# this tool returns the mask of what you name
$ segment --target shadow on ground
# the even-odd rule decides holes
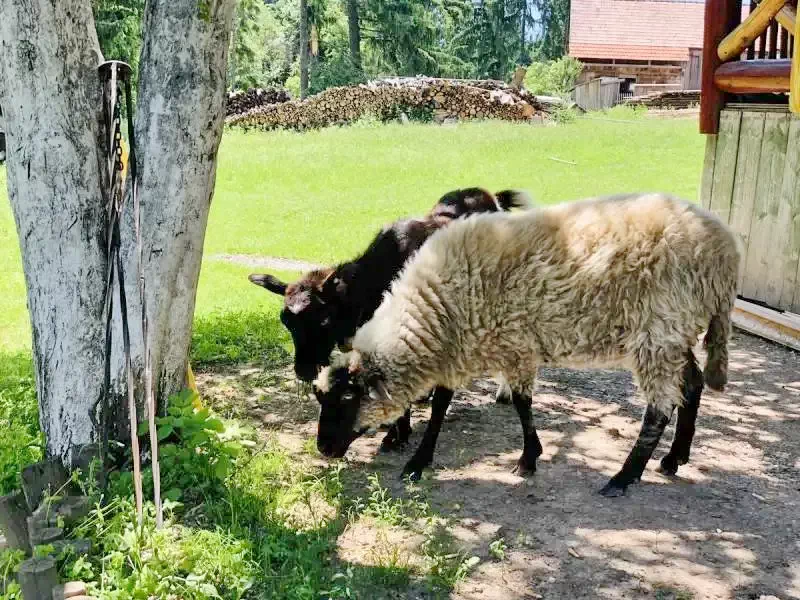
[[[512,408],[493,403],[494,383],[481,381],[458,393],[441,434],[431,480],[425,483],[427,499],[442,515],[452,517],[452,534],[466,551],[481,557],[481,564],[450,595],[458,599],[607,598],[729,598],[758,600],[762,595],[800,599],[800,354],[739,332],[732,341],[730,384],[725,394],[706,393],[703,397],[691,461],[672,479],[655,472],[656,462],[666,451],[673,432],[671,425],[639,485],[631,488],[627,497],[607,500],[595,493],[622,464],[638,433],[642,405],[628,372],[543,369],[534,403],[536,422],[545,449],[536,476],[526,480],[510,473],[521,450],[521,429]],[[315,434],[316,403],[299,391],[289,371],[267,374],[257,368],[197,377],[202,390],[233,415],[248,415],[292,452],[303,452]],[[420,439],[429,411],[419,406],[415,411],[411,449],[394,455],[376,452],[382,434],[356,441],[347,457],[354,481],[362,471],[377,472],[396,495],[404,494],[398,473]],[[348,556],[348,545],[369,545],[370,532],[340,539],[340,553]],[[490,559],[488,544],[502,536],[508,548],[503,561]],[[407,597],[420,597],[421,592],[409,590]]]

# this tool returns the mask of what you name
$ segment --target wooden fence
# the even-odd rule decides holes
[[[619,103],[620,99],[620,85],[624,80],[612,77],[602,77],[577,85],[574,91],[574,98],[577,105],[584,110],[600,110],[609,108]]]
[[[718,135],[708,136],[701,194],[702,203],[729,224],[740,237],[744,254],[740,295],[746,300],[781,310],[800,313],[800,151],[800,117],[790,113],[786,105],[746,105],[729,105],[721,114]]]

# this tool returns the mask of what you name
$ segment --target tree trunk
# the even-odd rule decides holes
[[[349,37],[350,55],[353,66],[360,72],[362,67],[360,47],[361,39],[360,26],[358,4],[358,0],[347,0],[347,5],[348,27]]]
[[[300,30],[300,94],[302,100],[308,95],[309,55],[309,29],[307,0],[300,0],[300,22],[299,26]]]
[[[46,437],[48,455],[68,460],[75,446],[95,442],[100,436],[97,407],[107,405],[112,438],[129,439],[120,318],[115,314],[112,360],[112,387],[106,402],[100,405],[104,368],[104,294],[106,271],[105,207],[103,202],[105,147],[102,122],[101,85],[97,68],[101,61],[90,1],[3,0],[0,4],[0,96],[8,137],[8,188],[20,240],[33,333],[33,348],[41,424]],[[235,0],[148,0],[145,11],[135,132],[141,210],[142,272],[145,282],[153,383],[159,403],[184,386],[193,313],[207,218],[215,180],[216,156],[223,125],[226,66]],[[121,236],[137,398],[143,398],[144,360],[137,271],[139,266],[132,201],[124,209]]]
[[[208,216],[215,183],[217,150],[221,139],[225,111],[226,71],[235,0],[211,0],[206,6],[196,0],[150,0],[146,3],[143,25],[145,35],[140,63],[135,126],[136,162],[138,169],[142,256],[141,273],[144,279],[150,362],[157,405],[162,408],[168,396],[184,389],[198,280]],[[137,275],[139,266],[133,203],[129,197],[123,218],[121,235],[127,300],[129,306],[133,368],[138,387],[136,394],[140,407],[143,401],[145,360],[140,317],[141,307]],[[113,404],[120,410],[110,419],[116,426],[113,436],[125,440],[128,420],[125,408],[125,378],[120,321],[117,314],[114,336]]]
[[[67,459],[75,445],[93,442],[96,432],[93,419],[102,388],[104,357],[103,305],[106,265],[105,234],[105,209],[101,191],[104,177],[101,114],[101,88],[97,69],[101,57],[89,0],[50,2],[42,0],[5,0],[0,3],[0,103],[3,107],[8,149],[8,190],[19,236],[33,336],[33,352],[41,426],[47,441],[47,454]]]

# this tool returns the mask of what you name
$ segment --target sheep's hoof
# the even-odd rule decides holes
[[[522,458],[520,458],[516,466],[513,468],[512,473],[518,476],[523,477],[533,476],[536,472],[537,468],[535,462],[528,464],[528,462]]]
[[[610,480],[599,492],[603,497],[618,497],[626,495],[627,488],[630,484],[634,484],[640,482],[640,477],[635,477],[629,481],[627,477],[621,477],[617,475]]]
[[[599,492],[603,496],[608,498],[619,497],[626,495],[627,484],[623,484],[617,483],[612,480],[607,483]]]
[[[408,444],[407,440],[402,440],[388,433],[383,439],[380,446],[380,452],[398,452],[404,450]]]
[[[660,466],[656,469],[658,472],[668,476],[676,476],[679,466],[685,464],[689,461],[686,459],[679,458],[671,454],[667,454],[660,460]]]
[[[401,474],[401,479],[408,477],[411,481],[416,482],[421,480],[423,472],[427,465],[417,465],[411,462],[409,462],[404,468]]]

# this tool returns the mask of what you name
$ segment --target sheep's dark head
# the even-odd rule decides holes
[[[347,305],[350,272],[339,273],[330,268],[310,272],[296,282],[288,284],[269,274],[253,274],[248,277],[251,282],[284,297],[284,306],[280,315],[281,321],[291,334],[295,350],[294,372],[301,381],[311,382],[322,367],[328,364],[330,355],[337,343],[344,344],[353,333]]]
[[[318,428],[317,442],[318,450],[327,457],[338,458],[343,457],[351,443],[369,430],[394,421],[403,413],[403,409],[396,411],[384,385],[380,373],[373,369],[364,368],[360,354],[356,352],[351,352],[346,355],[337,358],[332,365],[323,369],[313,384],[315,395],[321,406]]]

